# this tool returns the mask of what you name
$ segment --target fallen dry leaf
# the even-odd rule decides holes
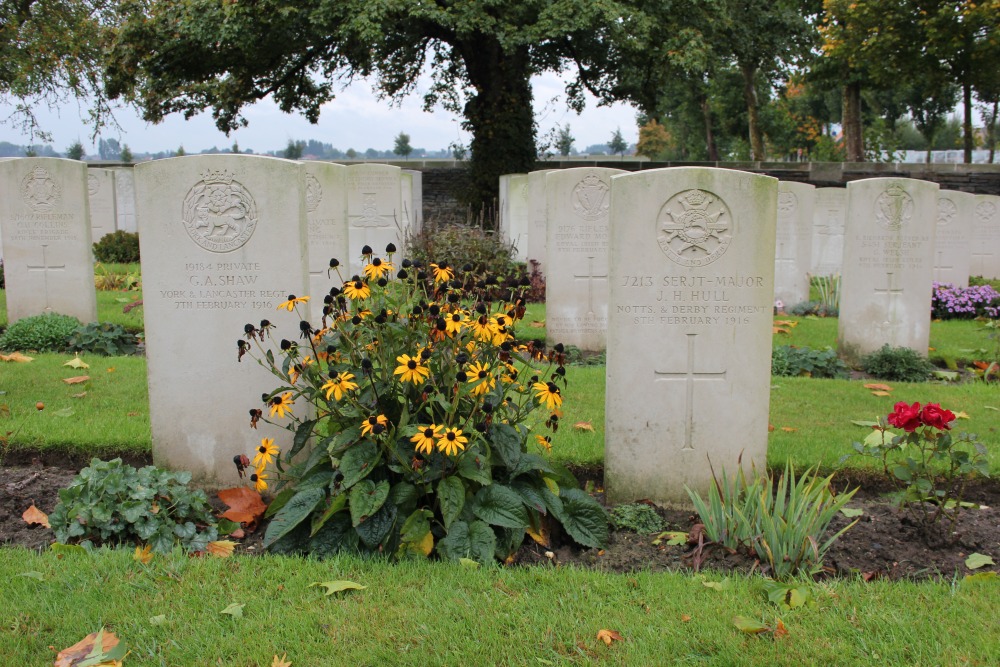
[[[594,432],[594,427],[590,422],[582,421],[574,423],[574,429],[578,431],[583,431]]]
[[[545,321],[533,321],[528,325],[535,328],[544,328],[545,326]]]
[[[223,513],[222,517],[241,524],[246,524],[245,529],[252,532],[262,517],[267,508],[258,492],[247,487],[236,487],[219,491],[217,495],[221,501],[231,508]]]
[[[244,538],[246,533],[242,528],[238,528],[232,531],[229,535],[231,537],[238,540]]]
[[[799,429],[792,427],[783,426],[781,429],[782,431],[791,433],[795,432]]]
[[[85,397],[88,393],[85,391],[80,393],[72,395],[72,398],[77,398],[77,399]]]
[[[76,369],[85,369],[89,368],[89,364],[88,364],[83,361],[78,357],[76,357],[70,361],[63,364],[63,366],[67,366]]]
[[[790,334],[791,330],[785,327],[773,326],[773,334]]]
[[[968,413],[964,411],[959,411],[961,412],[954,413],[956,419],[970,419],[970,417]]]
[[[779,639],[783,637],[788,636],[789,632],[784,625],[781,619],[778,619],[775,626],[773,630],[773,636],[775,639]]]
[[[151,545],[147,545],[143,546],[136,546],[135,552],[133,556],[134,560],[144,565],[148,565],[153,558],[153,554],[151,550]]]
[[[768,432],[772,432],[774,431],[776,427],[772,424],[769,423],[768,426]]]
[[[45,528],[50,528],[48,517],[45,513],[40,510],[33,504],[23,512],[22,517],[24,521],[30,525],[35,524],[41,525]]]
[[[890,396],[890,393],[886,391],[873,391],[870,393],[874,396],[881,397]]]
[[[683,614],[680,620],[685,623],[690,622],[692,619],[691,615]]]
[[[67,378],[63,379],[63,382],[70,385],[75,384],[86,382],[90,380],[90,376],[77,376],[75,377]]]
[[[783,326],[793,328],[797,326],[798,322],[790,320],[774,320],[773,323],[776,326]]]
[[[103,630],[90,634],[74,645],[59,652],[54,663],[54,667],[75,667],[83,663],[97,667],[115,667],[121,664],[121,660],[125,655],[124,646],[119,646],[119,640],[114,633],[107,631]]]
[[[114,367],[109,367],[106,369],[108,373],[112,373],[116,371],[116,368]]]
[[[551,547],[550,532],[548,527],[543,521],[542,523],[537,531],[529,526],[526,529],[527,534],[538,544],[546,548]]]
[[[887,392],[892,391],[891,387],[885,384],[877,383],[870,383],[862,385],[865,389],[883,391]]]
[[[292,663],[289,661],[287,661],[287,654],[283,653],[282,657],[280,659],[275,653],[272,663],[271,667],[292,667]]]
[[[14,352],[8,355],[0,354],[0,361],[20,363],[26,363],[30,362],[34,360],[34,358],[24,355],[19,352]]]
[[[609,647],[613,641],[623,641],[624,637],[619,632],[605,629],[601,629],[597,634],[597,639],[604,642]]]
[[[228,540],[212,541],[208,543],[206,549],[208,553],[214,556],[222,558],[227,558],[231,556],[236,545],[235,542]]]

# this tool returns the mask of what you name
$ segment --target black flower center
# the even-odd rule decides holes
[[[450,441],[454,441],[456,436],[454,432],[448,432],[446,436],[446,438]]]
[[[486,370],[483,370],[479,371],[478,376],[481,379],[486,378],[488,374]]]
[[[423,433],[425,438],[432,438],[434,434],[434,430],[430,428],[426,428]]]
[[[417,363],[415,360],[411,359],[407,362],[407,368],[411,370],[415,370],[417,367]]]

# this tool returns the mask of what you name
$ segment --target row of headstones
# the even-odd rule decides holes
[[[606,349],[606,490],[613,500],[650,499],[685,502],[684,485],[703,490],[712,482],[708,460],[731,471],[742,453],[742,464],[764,464],[766,454],[773,304],[781,243],[809,248],[811,239],[803,222],[799,236],[781,228],[780,216],[792,208],[777,179],[740,172],[705,168],[674,168],[631,173],[586,168],[551,172],[544,176],[545,210],[532,213],[532,226],[523,234],[529,259],[541,257],[546,277],[546,323],[551,341],[572,343],[583,349]],[[846,189],[838,346],[842,355],[853,361],[887,343],[927,353],[936,251],[947,246],[935,243],[936,227],[956,223],[957,215],[939,224],[937,184],[909,179],[871,179],[849,183]],[[536,236],[545,240],[545,251],[532,250]]]
[[[291,295],[311,295],[312,317],[318,318],[329,288],[362,269],[361,248],[366,244],[382,255],[390,242],[401,250],[413,226],[413,198],[398,167],[374,164],[349,166],[315,162],[302,163],[258,156],[213,155],[182,157],[138,164],[134,169],[135,213],[141,248],[145,333],[154,457],[158,464],[192,471],[197,479],[222,485],[237,481],[232,456],[255,449],[261,436],[281,437],[283,431],[260,424],[260,433],[248,429],[247,409],[259,405],[261,393],[273,390],[273,379],[252,363],[237,364],[234,342],[248,322],[273,321],[278,336],[296,339],[300,322],[281,317],[275,309]],[[70,160],[35,158],[0,162],[0,226],[5,246],[8,321],[47,311],[66,313],[88,323],[97,319],[85,164]],[[340,274],[327,275],[331,257],[341,260]]]
[[[609,210],[612,179],[629,172],[613,169],[583,168],[504,176],[501,180],[502,229],[519,254],[546,275],[547,338],[594,351],[605,349],[607,327]],[[783,181],[778,184],[774,301],[787,307],[810,299],[810,275],[845,274],[845,234],[850,193],[861,192],[859,183],[845,188],[816,188],[807,184]],[[1000,197],[941,190],[934,183],[896,179],[900,183],[909,182],[912,187],[935,192],[936,204],[915,209],[912,202],[897,194],[885,197],[880,205],[901,207],[880,214],[928,218],[934,222],[932,271],[930,280],[967,287],[970,273],[991,278],[1000,277]],[[697,247],[713,237],[714,220],[706,218],[703,223],[676,234],[685,243]],[[912,242],[895,250],[901,262],[913,253]],[[892,276],[881,277],[889,291],[902,276],[894,270]],[[858,250],[876,248],[880,240],[869,238]],[[698,216],[694,206],[686,214]]]

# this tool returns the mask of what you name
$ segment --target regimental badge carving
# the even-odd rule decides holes
[[[732,214],[725,202],[715,194],[703,190],[693,189],[681,192],[669,199],[661,209],[657,218],[658,244],[669,259],[683,266],[704,266],[717,260],[725,253],[732,239]]]
[[[90,196],[96,195],[99,191],[101,186],[100,179],[96,175],[92,174],[88,174],[88,192]]]
[[[992,222],[997,212],[997,208],[995,204],[989,201],[982,201],[977,206],[975,210],[975,214],[979,222],[986,224]]]
[[[778,215],[783,219],[788,219],[793,216],[797,208],[797,197],[791,192],[780,192],[778,195],[778,200],[777,204],[778,208]]]
[[[379,214],[378,210],[376,193],[363,193],[362,210],[361,215],[358,220],[354,223],[356,227],[388,227],[390,223]]]
[[[913,218],[914,204],[912,197],[897,184],[893,184],[877,197],[874,204],[874,210],[877,223],[887,229],[895,231],[900,229]]]
[[[940,226],[946,226],[951,224],[955,219],[958,213],[957,208],[954,202],[946,198],[938,198],[938,213],[936,223]]]
[[[32,210],[39,213],[51,213],[61,201],[61,187],[56,181],[52,179],[46,169],[40,166],[35,168],[21,180],[21,194],[23,202]]]
[[[185,198],[182,209],[183,222],[189,235],[196,244],[212,252],[228,252],[242,247],[250,238],[258,222],[257,210],[254,199],[241,183],[235,180],[231,172],[209,170],[202,175],[202,180],[195,184]]]
[[[315,212],[318,208],[323,196],[323,190],[321,185],[314,175],[307,173],[305,185],[306,191],[305,196],[308,213]]]
[[[608,215],[610,204],[609,195],[611,186],[595,175],[591,174],[582,179],[574,188],[571,195],[571,202],[574,212],[580,217],[586,220],[596,220]]]

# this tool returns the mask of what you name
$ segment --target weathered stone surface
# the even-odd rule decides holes
[[[528,173],[528,205],[530,217],[530,226],[528,232],[527,255],[529,264],[528,269],[530,273],[534,265],[531,262],[536,262],[538,271],[544,276],[547,251],[547,199],[545,190],[546,174],[554,170],[540,170]]]
[[[887,178],[853,181],[848,186],[848,208],[839,317],[838,351],[850,363],[857,364],[863,356],[888,344],[894,347],[909,347],[923,355],[927,355],[934,262],[935,223],[937,216],[938,185],[929,182],[911,179]]]
[[[671,168],[614,177],[612,183],[610,286],[607,368],[605,491],[616,502],[647,498],[658,502],[689,503],[685,485],[704,494],[712,482],[712,470],[734,472],[738,465],[764,467],[767,448],[777,194],[777,179],[735,171],[709,168]]]
[[[956,286],[967,287],[972,256],[972,236],[975,196],[964,192],[945,190],[939,190],[935,234],[934,280],[939,283],[949,283]]]
[[[814,208],[815,188],[811,185],[788,181],[779,181],[776,240],[775,271],[775,299],[787,307],[809,300],[809,279],[813,240]]]
[[[85,323],[97,321],[97,316],[86,166],[80,161],[52,158],[22,158],[0,161],[0,219],[6,288],[7,316],[11,323],[24,317],[52,312],[73,316]]]
[[[329,261],[335,257],[345,268],[350,258],[346,201],[346,166],[316,161],[304,161],[305,192],[308,227],[308,250],[310,310],[313,323],[317,328],[322,317],[323,299],[333,285],[339,282],[336,274],[329,274]]]
[[[362,164],[347,166],[347,210],[349,227],[350,269],[352,275],[360,275],[364,265],[361,256],[361,248],[366,245],[370,246],[376,255],[384,257],[387,245],[392,243],[400,252],[403,248],[405,224],[402,202],[401,171],[398,167],[381,164]]]
[[[813,245],[811,266],[813,275],[828,276],[841,274],[843,266],[844,240],[844,232],[846,217],[846,198],[847,192],[845,188],[828,187],[815,189]]]
[[[135,195],[133,167],[114,168],[115,178],[117,228],[132,233],[137,232]]]
[[[504,237],[507,243],[513,244],[514,249],[514,260],[520,262],[527,262],[528,252],[530,216],[529,203],[529,174],[510,174],[508,184],[507,195],[505,199],[507,214],[506,213],[507,224]]]
[[[971,262],[970,274],[990,279],[1000,278],[1000,196],[990,195],[976,195],[973,222]]]
[[[114,174],[113,170],[97,168],[88,168],[87,172],[88,180],[88,191],[92,238],[96,244],[102,237],[117,230],[117,203]]]
[[[575,346],[585,351],[602,351],[606,348],[608,297],[608,252],[610,200],[610,180],[614,175],[626,173],[621,170],[598,168],[579,168],[549,172],[546,176],[547,209],[546,336],[549,344],[561,343]]]
[[[143,163],[134,168],[143,277],[150,409],[154,460],[158,465],[191,471],[197,481],[225,487],[239,482],[232,457],[254,451],[263,436],[273,437],[283,449],[289,447],[289,432],[262,422],[255,431],[249,427],[248,409],[265,407],[260,397],[278,387],[277,379],[250,359],[237,364],[237,340],[243,336],[245,323],[257,326],[264,318],[276,324],[275,337],[298,338],[298,319],[276,308],[291,295],[305,295],[308,287],[307,232],[304,167],[299,163],[275,158],[229,154],[179,157]]]

